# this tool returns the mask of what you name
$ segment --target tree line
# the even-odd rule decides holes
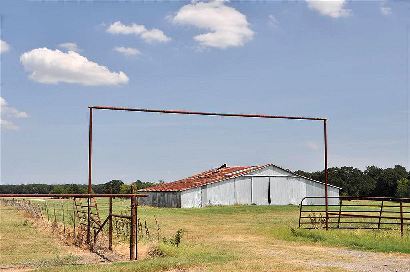
[[[351,196],[375,196],[398,197],[410,197],[410,172],[407,171],[406,168],[400,165],[396,165],[393,167],[384,169],[374,166],[369,166],[363,171],[357,168],[344,166],[345,167],[333,167],[328,169],[328,177],[329,183],[342,188],[341,193],[342,195]],[[325,178],[324,171],[308,172],[299,170],[294,173],[319,181],[324,182]]]
[[[369,166],[363,171],[357,168],[345,166],[343,167],[333,167],[328,169],[329,178],[328,176],[329,183],[342,188],[341,194],[348,196],[372,196],[405,197],[410,197],[410,174],[404,166],[396,165],[393,167],[385,169],[374,166]],[[8,193],[23,194],[76,194],[87,193],[87,185],[73,184],[59,184],[55,185],[41,184],[28,184],[26,185],[0,185],[0,193],[4,194]],[[130,193],[132,186],[137,190],[146,188],[156,184],[151,182],[145,182],[138,180],[130,184],[126,184],[120,180],[112,180],[103,184],[97,184],[92,186],[93,192],[101,194],[104,193]],[[294,173],[319,181],[324,182],[324,171],[307,172],[299,170]]]
[[[57,184],[53,185],[45,184],[27,184],[25,185],[0,185],[0,194],[83,194],[87,193],[88,189],[88,185],[76,184]],[[101,184],[92,185],[93,193],[102,194],[108,193],[121,194],[131,193],[133,187],[137,190],[144,189],[155,184],[151,182],[145,182],[138,180],[130,184],[126,184],[120,180],[111,180],[111,181]]]

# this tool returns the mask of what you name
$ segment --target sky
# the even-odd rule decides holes
[[[165,1],[0,1],[1,115],[1,184],[56,183],[87,183],[88,121],[88,105],[102,105],[144,108],[323,117],[328,118],[329,166],[353,166],[362,169],[370,165],[389,168],[398,163],[409,168],[408,121],[410,4],[406,1],[324,1],[306,0],[302,1],[224,1],[201,2]],[[94,115],[93,152],[93,183],[103,183],[115,178],[130,182],[139,179],[146,181],[170,181],[221,165],[255,165],[272,163],[288,169],[314,171],[323,169],[323,128],[321,122],[249,119],[96,111]]]

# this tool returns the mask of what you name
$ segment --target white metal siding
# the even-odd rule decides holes
[[[208,203],[203,203],[203,206],[212,205],[232,205],[236,204],[235,193],[235,179],[231,179],[229,180],[207,185],[206,189],[207,199]]]
[[[200,207],[211,205],[225,205],[244,204],[269,205],[269,195],[271,201],[270,205],[286,205],[291,204],[298,205],[305,196],[324,196],[325,185],[302,177],[294,176],[288,172],[276,167],[272,166],[260,170],[245,176],[227,180],[184,191],[181,192],[181,207],[185,208]],[[328,188],[329,196],[339,196],[339,189],[329,186]],[[324,199],[310,199],[303,204],[324,204]],[[338,198],[333,199],[329,199],[329,204],[338,204]]]
[[[270,184],[271,184],[270,188],[271,204],[274,205],[284,205],[288,204],[288,196],[289,192],[285,189],[288,187],[284,186],[284,182],[286,182],[286,178],[267,178],[270,179]]]
[[[252,189],[251,178],[249,177],[240,177],[235,179],[235,182],[236,204],[243,204],[241,205],[248,204],[248,205],[252,204],[252,199],[251,195]]]
[[[181,207],[184,208],[196,208],[201,207],[201,188],[199,187],[200,188],[195,188],[184,191],[181,192]]]
[[[322,197],[326,196],[325,195],[325,185],[323,184],[308,180],[307,181],[307,196],[318,197],[316,196]],[[322,205],[326,204],[324,199],[317,199],[311,198],[313,199],[308,199],[303,203],[306,204]],[[334,187],[328,186],[328,196],[339,196],[339,189]],[[333,205],[338,203],[339,202],[338,198],[330,198],[329,200],[329,204]]]
[[[268,196],[269,178],[267,177],[252,177],[252,203],[258,205],[269,205],[268,200]]]
[[[277,167],[271,166],[270,166],[263,169],[258,170],[251,173],[250,176],[279,176],[277,175],[285,176],[289,176],[289,173]]]

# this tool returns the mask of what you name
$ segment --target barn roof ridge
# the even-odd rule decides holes
[[[229,166],[212,168],[212,169],[192,175],[192,176],[168,183],[164,183],[156,185],[140,190],[141,191],[183,191],[195,188],[206,185],[211,184],[238,177],[251,173],[255,171],[263,169],[269,166],[275,166],[271,163],[258,166]]]
[[[300,175],[295,173],[289,170],[271,163],[266,164],[257,166],[228,166],[225,164],[219,167],[213,168],[209,170],[195,174],[189,177],[178,180],[172,182],[159,184],[140,190],[141,191],[149,192],[152,191],[174,192],[183,191],[199,187],[224,181],[225,180],[236,178],[246,175],[265,168],[271,166],[278,168],[295,176],[309,180],[321,184],[325,183]],[[343,189],[334,185],[328,184],[328,186],[340,189]]]

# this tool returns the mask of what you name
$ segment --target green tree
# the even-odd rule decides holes
[[[112,180],[104,184],[104,193],[108,193],[112,192],[114,194],[119,194],[121,190],[121,186],[125,184],[120,180]]]
[[[409,179],[405,178],[401,178],[398,182],[397,185],[396,196],[399,197],[410,197],[410,184]]]
[[[131,186],[126,184],[122,184],[120,187],[120,194],[126,194],[131,193]]]

